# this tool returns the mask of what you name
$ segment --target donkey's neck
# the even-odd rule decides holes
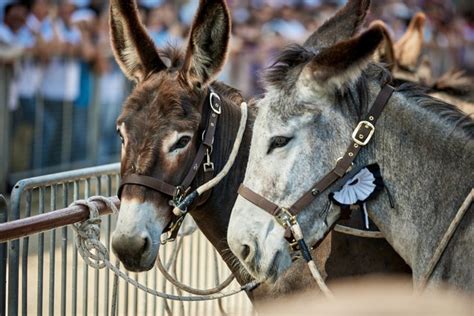
[[[247,163],[253,123],[254,115],[252,108],[249,108],[248,118],[244,134],[238,154],[232,167],[226,177],[214,188],[210,197],[204,204],[192,211],[192,216],[201,230],[217,250],[233,273],[241,284],[245,283],[249,281],[249,277],[239,269],[238,260],[229,249],[226,236],[229,219],[232,208],[237,197],[237,191],[238,187],[243,180]],[[222,112],[218,120],[213,151],[212,156],[212,160],[215,166],[215,174],[222,170],[231,152],[239,127],[241,114],[240,109],[240,102],[244,101],[229,88],[219,84],[214,84],[213,88],[220,96],[222,100]],[[196,179],[201,185],[204,180],[201,175]]]
[[[377,162],[381,167],[383,177],[387,187],[394,198],[395,208],[391,208],[386,194],[381,194],[377,200],[369,204],[370,216],[386,237],[389,242],[412,268],[415,278],[426,270],[426,265],[458,209],[474,184],[473,169],[474,142],[466,128],[456,127],[453,119],[442,118],[437,108],[443,108],[445,115],[451,110],[438,102],[406,90],[394,93],[377,124],[375,138],[361,158],[370,162]],[[374,99],[380,88],[371,85],[371,98]],[[451,117],[456,116],[456,112],[452,110]]]

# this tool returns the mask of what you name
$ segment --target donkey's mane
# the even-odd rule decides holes
[[[469,114],[463,112],[453,105],[436,98],[434,98],[426,94],[426,89],[415,84],[406,82],[396,90],[408,98],[414,99],[419,106],[433,113],[437,114],[440,119],[452,124],[454,129],[463,131],[470,139],[474,139],[474,121]]]

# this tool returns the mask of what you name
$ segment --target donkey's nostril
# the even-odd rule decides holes
[[[151,240],[149,236],[147,235],[145,236],[143,236],[143,241],[142,252],[145,253],[149,251],[151,247]]]
[[[244,244],[241,251],[241,256],[244,261],[246,261],[247,257],[250,255],[250,248],[249,246]]]

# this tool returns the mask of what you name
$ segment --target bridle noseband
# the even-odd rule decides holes
[[[239,188],[238,193],[247,200],[263,210],[274,216],[278,223],[286,229],[285,237],[290,243],[293,250],[297,243],[298,238],[294,236],[291,228],[297,224],[296,216],[317,197],[326,190],[339,179],[343,177],[350,168],[352,164],[362,147],[366,146],[370,141],[375,131],[375,125],[383,110],[395,89],[387,83],[381,90],[374,101],[373,105],[365,116],[357,125],[352,134],[351,143],[344,155],[337,162],[335,167],[312,186],[313,187],[297,200],[294,204],[289,207],[282,207],[275,204],[259,194],[242,184]]]
[[[174,206],[181,202],[190,190],[192,182],[196,177],[200,166],[203,165],[204,178],[204,182],[210,181],[214,174],[214,166],[211,157],[218,118],[222,111],[221,100],[218,94],[213,91],[211,86],[204,101],[207,102],[210,110],[209,117],[203,134],[201,143],[191,166],[180,185],[173,185],[154,177],[132,173],[124,176],[121,180],[117,195],[120,200],[125,185],[136,185],[148,188],[171,197],[170,204]],[[172,219],[163,232],[168,233],[168,237],[161,242],[163,243],[174,240],[184,219],[184,215],[177,216],[173,213]],[[209,197],[211,190],[197,202],[198,205],[203,204]]]

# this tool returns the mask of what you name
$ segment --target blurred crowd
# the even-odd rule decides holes
[[[38,0],[22,1],[0,0],[0,65],[14,69],[9,89],[8,105],[11,111],[12,163],[17,163],[16,154],[28,157],[19,169],[28,169],[55,165],[64,160],[82,160],[91,146],[91,138],[86,136],[90,128],[91,117],[98,117],[98,139],[92,140],[98,146],[96,163],[106,162],[112,156],[116,161],[119,149],[119,141],[115,133],[115,121],[120,111],[121,104],[130,87],[114,61],[109,43],[108,22],[108,0]],[[220,79],[242,90],[247,97],[263,92],[258,76],[269,63],[273,55],[284,45],[295,42],[300,43],[339,7],[344,4],[345,0],[228,0],[233,20],[233,34],[229,59]],[[472,0],[373,0],[369,20],[382,19],[389,25],[395,40],[401,36],[414,13],[424,11],[428,18],[425,34],[426,46],[430,49],[446,51],[442,61],[436,63],[439,72],[455,66],[474,73],[474,5]],[[198,0],[139,0],[139,6],[143,21],[158,47],[171,43],[178,46],[185,44],[188,31],[198,4]],[[34,151],[33,142],[40,143],[41,151]],[[74,150],[64,154],[63,146],[68,146]],[[65,130],[71,135],[70,140],[65,140]]]

